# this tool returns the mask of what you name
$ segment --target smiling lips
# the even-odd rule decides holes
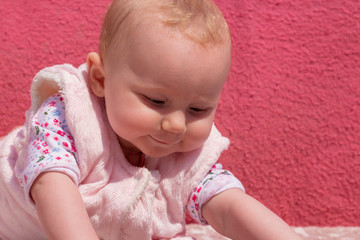
[[[161,144],[166,145],[172,145],[178,143],[180,140],[168,142],[169,141],[163,141],[153,137],[154,136],[149,135],[150,138],[154,141]]]

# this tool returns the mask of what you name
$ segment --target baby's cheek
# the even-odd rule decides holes
[[[190,128],[188,128],[187,137],[191,143],[192,142],[194,145],[198,145],[195,147],[199,147],[205,142],[209,135],[211,131],[212,125],[212,123],[198,121],[200,122],[196,123],[195,123],[190,126]]]

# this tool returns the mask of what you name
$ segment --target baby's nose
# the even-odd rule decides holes
[[[186,130],[186,118],[184,112],[180,111],[176,111],[171,113],[170,113],[165,116],[161,124],[161,126],[163,130],[168,132],[180,134],[178,133],[184,133]]]

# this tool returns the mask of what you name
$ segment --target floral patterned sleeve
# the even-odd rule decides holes
[[[188,201],[186,208],[189,215],[198,223],[203,224],[207,224],[206,220],[202,217],[201,213],[201,209],[202,205],[206,203],[209,199],[218,194],[226,190],[233,188],[238,188],[244,191],[246,191],[241,183],[232,173],[228,171],[223,169],[221,164],[217,163],[211,169],[203,179],[192,192]]]
[[[34,116],[31,122],[31,127],[30,139],[26,161],[26,165],[19,181],[25,191],[26,196],[28,200],[32,201],[30,197],[30,190],[31,186],[40,173],[51,171],[61,172],[69,176],[77,186],[80,178],[80,171],[76,161],[76,150],[74,145],[74,141],[69,131],[66,121],[63,99],[59,93],[48,98],[42,105]]]

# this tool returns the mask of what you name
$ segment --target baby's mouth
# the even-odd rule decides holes
[[[174,141],[170,141],[164,140],[157,138],[154,137],[150,135],[148,136],[154,141],[163,145],[171,145],[175,144],[179,142],[178,140]]]

